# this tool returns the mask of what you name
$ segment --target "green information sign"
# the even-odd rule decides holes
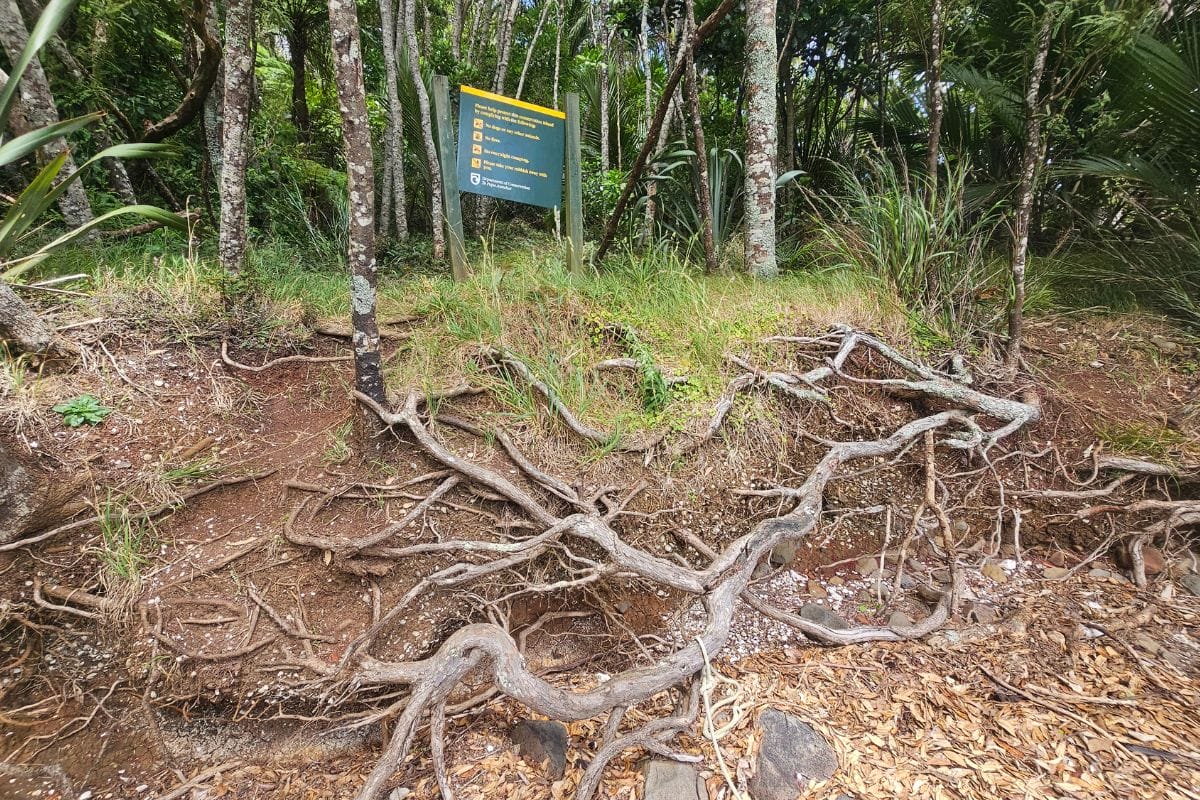
[[[558,207],[562,201],[566,114],[559,111],[465,86],[460,89],[458,160],[459,190],[543,207]]]

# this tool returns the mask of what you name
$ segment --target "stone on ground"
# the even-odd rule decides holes
[[[815,603],[806,603],[800,609],[799,616],[809,621],[834,630],[844,630],[850,627],[849,623],[822,605]]]
[[[523,720],[514,727],[511,736],[512,740],[517,747],[522,758],[528,762],[544,766],[549,777],[553,780],[560,780],[565,772],[568,735],[566,727],[557,721]]]
[[[649,761],[645,769],[645,781],[644,800],[709,800],[706,786],[697,769],[691,764],[659,759]]]
[[[754,800],[795,800],[812,781],[828,780],[838,768],[837,756],[830,744],[809,725],[795,716],[770,707],[761,713],[759,720],[762,737],[756,771],[749,784],[750,793]]]

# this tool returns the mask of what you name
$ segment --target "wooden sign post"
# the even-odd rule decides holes
[[[566,202],[564,208],[566,217],[568,270],[572,276],[579,277],[583,276],[583,226],[579,94],[569,92],[566,96]]]
[[[438,149],[442,175],[442,190],[448,235],[452,274],[456,281],[466,280],[470,272],[465,252],[465,240],[461,207],[461,198],[455,161],[455,150],[447,76],[435,75],[433,79],[433,90],[438,141]]]

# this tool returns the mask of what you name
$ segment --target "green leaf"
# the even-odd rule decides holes
[[[30,34],[29,38],[23,51],[13,63],[8,80],[0,91],[0,132],[6,130],[9,117],[18,86],[27,68],[37,54],[61,26],[74,7],[76,0],[49,0]]]
[[[46,145],[58,138],[62,137],[81,129],[103,118],[102,112],[93,113],[58,122],[29,132],[16,137],[0,146],[0,167],[5,166]],[[8,86],[14,81],[10,78]]]

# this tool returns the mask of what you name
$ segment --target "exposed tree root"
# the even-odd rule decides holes
[[[520,510],[540,532],[524,538],[505,541],[446,540],[387,549],[390,558],[434,552],[459,555],[463,560],[431,573],[348,647],[338,667],[308,663],[329,685],[325,695],[332,703],[365,686],[405,685],[411,688],[384,754],[357,796],[362,800],[378,798],[405,755],[424,715],[430,712],[433,729],[441,733],[445,703],[470,669],[485,669],[498,690],[538,713],[562,721],[591,718],[636,705],[694,678],[726,644],[737,605],[742,601],[812,637],[834,645],[925,636],[946,622],[955,603],[957,579],[930,616],[915,626],[833,631],[766,604],[748,592],[754,571],[782,541],[801,539],[814,530],[822,513],[826,487],[846,463],[892,458],[927,436],[929,458],[936,444],[981,455],[1040,415],[1037,404],[994,397],[915,364],[872,336],[841,328],[831,337],[790,341],[836,349],[834,357],[808,374],[791,376],[754,370],[733,379],[703,434],[669,451],[677,455],[712,438],[727,416],[735,393],[762,382],[803,400],[818,399],[823,393],[819,383],[834,378],[878,385],[959,406],[918,418],[873,441],[825,441],[826,452],[798,486],[768,490],[787,504],[784,513],[766,520],[710,557],[707,565],[696,569],[628,544],[615,527],[625,505],[601,502],[604,492],[590,498],[538,468],[505,437],[495,438],[533,488],[523,488],[493,469],[458,456],[434,433],[421,396],[412,391],[397,411],[389,411],[363,394],[355,396],[393,430],[406,431],[431,458],[451,473],[437,488],[445,495],[460,481]],[[415,598],[431,590],[460,587],[484,577],[530,563],[548,553],[556,553],[566,572],[559,581],[534,588],[544,591],[575,587],[614,577],[633,577],[700,600],[706,616],[699,634],[648,665],[631,668],[590,689],[571,690],[557,687],[527,667],[519,644],[503,623],[472,623],[454,631],[431,656],[415,661],[384,661],[369,654],[372,640]],[[570,428],[587,440],[609,439],[582,424],[527,366],[500,350],[495,357],[539,392]],[[849,354],[861,344],[916,379],[866,380],[844,374]],[[347,553],[381,545],[399,527],[412,524],[424,509],[353,544],[289,532],[292,541]],[[605,753],[633,744],[650,747],[695,716],[685,714],[607,743]],[[441,415],[440,421],[477,435],[484,433],[472,423]],[[586,777],[590,795],[609,756]],[[446,792],[444,763],[436,771]],[[999,425],[991,428],[982,418],[994,419]]]

